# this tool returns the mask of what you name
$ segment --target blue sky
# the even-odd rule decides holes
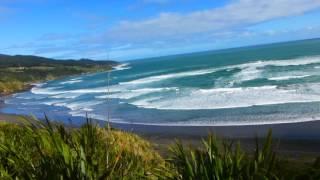
[[[126,60],[200,51],[268,43],[320,37],[320,0],[107,0],[0,0],[0,54],[28,54],[62,59],[77,58],[90,58],[103,60],[108,58],[118,60]]]

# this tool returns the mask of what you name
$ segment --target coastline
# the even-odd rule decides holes
[[[238,141],[249,151],[255,148],[255,137],[261,138],[265,137],[269,129],[272,129],[273,136],[277,141],[281,142],[278,151],[279,152],[285,155],[302,156],[308,156],[312,157],[320,155],[320,120],[314,120],[314,121],[277,124],[248,125],[218,126],[173,126],[145,125],[138,124],[110,123],[112,127],[137,134],[150,141],[159,152],[164,155],[168,155],[168,146],[173,143],[178,139],[182,141],[183,143],[198,147],[201,146],[201,140],[211,133],[219,137],[232,141]],[[0,113],[0,121],[10,122],[14,123],[18,122],[22,115],[15,115]],[[20,92],[28,91],[36,85],[30,84],[24,90],[17,92],[0,96],[0,109],[5,106],[4,99],[7,97]],[[102,125],[107,123],[104,121],[99,121]]]
[[[308,122],[300,122],[281,124],[254,125],[234,126],[168,126],[146,125],[139,125],[118,123],[110,123],[111,127],[136,134],[151,142],[153,146],[161,155],[166,156],[168,155],[168,147],[177,140],[181,141],[184,144],[196,147],[202,147],[202,139],[206,138],[211,133],[221,139],[233,142],[240,142],[241,146],[247,151],[252,152],[255,148],[256,138],[258,138],[261,145],[263,143],[263,139],[271,128],[272,130],[275,145],[277,145],[276,150],[279,154],[295,159],[299,159],[303,158],[308,161],[309,160],[320,155],[320,121],[312,121]],[[18,123],[19,119],[23,116],[0,113],[0,122]],[[102,127],[107,123],[104,121],[97,121]],[[0,108],[4,105],[0,100]],[[71,126],[76,128],[79,126]]]
[[[32,88],[37,86],[37,84],[45,83],[49,81],[54,80],[66,78],[72,78],[73,76],[77,76],[93,73],[91,72],[86,72],[75,75],[77,74],[71,75],[66,75],[54,78],[54,79],[38,81],[36,82],[29,82],[25,84],[23,89],[14,91],[15,92],[4,93],[0,92],[0,109],[2,109],[5,105],[5,98],[13,95],[19,93],[30,91]],[[4,121],[5,122],[12,122],[14,123],[19,121],[18,119],[21,117],[26,117],[22,115],[18,115],[8,114],[0,112],[0,123]],[[102,71],[98,71],[94,73],[98,73]],[[112,68],[114,68],[113,66]]]
[[[230,138],[244,138],[259,137],[257,138],[265,137],[269,130],[271,128],[274,137],[278,138],[291,139],[316,139],[320,140],[320,120],[315,120],[313,121],[299,122],[272,124],[249,125],[219,126],[168,126],[150,125],[115,123],[109,123],[114,127],[144,135],[171,136],[186,136],[194,138],[201,138],[207,136],[209,132],[219,137]]]
[[[38,83],[38,82],[35,83],[28,83],[24,85],[23,89],[14,91],[15,92],[5,93],[0,93],[0,105],[1,103],[2,102],[4,97],[12,95],[18,93],[29,91],[34,87],[36,86],[34,85]],[[39,84],[40,83],[42,82],[39,82]],[[46,82],[45,80],[44,82]]]
[[[135,124],[125,123],[121,123],[109,122],[113,127],[121,129],[127,131],[132,132],[148,137],[175,138],[182,138],[201,139],[211,133],[217,136],[225,138],[236,139],[243,139],[256,137],[263,138],[267,134],[269,129],[272,129],[273,135],[275,138],[286,139],[295,139],[320,140],[320,120],[314,120],[312,121],[287,123],[271,124],[246,125],[210,126],[180,126],[174,125],[170,126],[152,125]],[[0,95],[0,109],[5,106],[5,98],[20,92],[28,91],[36,85],[30,83],[27,88],[22,91],[4,95]],[[2,117],[11,117],[8,119],[14,119],[14,117],[22,117],[19,115],[14,115],[2,113],[0,111],[0,121]],[[107,123],[106,121],[96,120],[102,125]]]

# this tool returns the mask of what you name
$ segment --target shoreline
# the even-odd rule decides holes
[[[246,152],[253,152],[255,148],[257,137],[260,145],[263,144],[263,140],[270,129],[272,129],[273,139],[276,151],[280,155],[299,160],[303,158],[308,161],[316,157],[320,156],[320,121],[309,121],[311,122],[289,123],[283,124],[261,125],[231,126],[184,126],[167,126],[145,125],[124,124],[110,123],[111,127],[114,128],[138,135],[152,143],[155,150],[165,157],[169,154],[168,147],[173,144],[177,140],[181,141],[183,144],[195,147],[202,147],[202,139],[205,139],[210,133],[216,136],[220,139],[235,143],[239,142]],[[19,119],[24,115],[13,115],[0,113],[0,122],[18,123]],[[106,125],[106,121],[95,121],[102,126]],[[76,128],[79,126],[75,125],[71,126]]]
[[[306,158],[306,160],[311,159],[320,155],[320,121],[309,121],[311,122],[289,123],[283,124],[261,125],[231,126],[198,126],[192,127],[188,126],[161,126],[139,125],[122,124],[110,123],[112,127],[117,128],[140,135],[141,136],[154,144],[154,148],[161,154],[165,156],[168,154],[168,147],[177,140],[181,141],[184,144],[196,147],[202,147],[202,140],[206,138],[210,133],[216,136],[220,139],[235,143],[239,142],[246,151],[253,152],[255,148],[257,138],[260,145],[263,144],[263,138],[265,138],[269,130],[272,129],[273,141],[275,146],[275,150],[281,155],[296,159]]]
[[[145,136],[154,136],[166,138],[169,137],[180,137],[184,138],[187,137],[199,139],[205,137],[210,133],[220,137],[226,138],[237,139],[243,139],[256,137],[260,138],[265,136],[271,128],[274,137],[284,139],[305,139],[320,140],[320,120],[312,120],[310,121],[293,122],[283,123],[266,124],[242,125],[214,125],[210,126],[204,125],[199,125],[195,126],[189,125],[165,125],[165,126],[153,124],[144,124],[124,123],[110,122],[110,126],[130,132],[136,133]],[[0,96],[0,110],[6,106],[5,102],[5,98],[12,95],[14,94],[9,95]],[[15,117],[13,116],[20,117],[26,115],[11,114],[0,112],[0,119],[5,116]],[[98,123],[103,126],[107,124],[107,121],[100,120],[94,119]],[[72,117],[71,115],[71,119],[80,119],[79,123],[86,118],[82,117]],[[29,87],[31,88],[35,86],[34,85]]]
[[[214,126],[168,126],[132,124],[117,123],[111,122],[111,126],[144,135],[171,136],[187,136],[195,138],[201,138],[207,136],[209,132],[219,137],[230,138],[240,138],[264,137],[268,132],[271,128],[274,137],[278,138],[291,139],[315,139],[320,140],[320,120],[313,120],[315,121],[297,122],[288,123],[270,124],[254,125]]]
[[[221,138],[232,141],[239,141],[244,148],[249,151],[255,148],[255,137],[261,138],[265,137],[269,129],[272,129],[274,139],[279,140],[281,144],[278,150],[280,154],[292,156],[303,156],[314,157],[320,155],[320,120],[316,120],[312,121],[287,123],[250,125],[206,126],[180,126],[174,125],[170,126],[152,125],[116,123],[110,122],[112,127],[136,134],[141,136],[152,143],[155,149],[165,156],[168,154],[168,146],[174,143],[176,139],[180,139],[182,143],[191,145],[197,147],[201,146],[201,140],[211,133]],[[3,121],[15,123],[22,115],[9,115],[11,114],[0,113],[0,122]],[[29,84],[27,88],[21,91],[5,95],[0,95],[0,109],[6,106],[4,102],[5,98],[14,94],[30,90],[30,89],[36,85]],[[97,120],[98,123],[103,125],[108,122]]]
[[[29,91],[34,87],[36,86],[35,84],[37,83],[28,83],[26,84],[25,84],[23,89],[15,91],[16,92],[4,93],[0,93],[0,104],[2,100],[3,102],[3,98],[7,97],[8,96],[14,95],[15,94],[24,92]],[[46,82],[45,80],[44,82]],[[39,83],[41,83],[40,81]]]
[[[123,123],[110,122],[111,126],[120,129],[127,131],[136,133],[145,136],[157,136],[165,138],[170,137],[180,137],[184,138],[187,137],[199,139],[205,137],[210,133],[220,137],[227,138],[233,138],[241,139],[257,137],[264,137],[268,133],[269,129],[271,129],[275,138],[288,139],[307,139],[320,140],[320,120],[313,120],[309,121],[296,122],[280,123],[270,124],[240,125],[214,125],[210,126],[204,125],[199,125],[195,126],[189,125],[169,125],[161,126],[163,125]],[[6,106],[5,102],[5,98],[14,94],[3,96],[2,94],[0,97],[0,109]],[[13,116],[20,117],[25,115],[13,114],[9,114],[0,112],[0,118],[6,116]],[[101,120],[94,119],[101,125],[105,125],[108,122]],[[34,85],[29,85],[29,91]],[[78,117],[72,117],[71,118],[75,119]],[[85,118],[79,117],[80,120]]]

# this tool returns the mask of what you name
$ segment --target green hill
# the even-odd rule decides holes
[[[18,55],[14,56],[4,55],[0,54],[0,95],[8,94],[23,90],[29,88],[31,83],[42,81],[50,80],[67,76],[80,74],[85,73],[96,72],[108,70],[119,63],[118,62],[108,60],[102,61],[96,61],[88,59],[72,60],[59,60],[35,56],[28,56]]]

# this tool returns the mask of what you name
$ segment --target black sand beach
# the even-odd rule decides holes
[[[236,138],[243,139],[241,138],[263,137],[267,134],[269,129],[272,129],[273,135],[275,138],[286,139],[314,139],[320,140],[320,121],[313,121],[305,122],[289,123],[277,124],[255,125],[231,126],[159,126],[145,125],[123,124],[117,124],[113,123],[112,125],[118,128],[139,133],[146,135],[156,135],[165,137],[167,136],[172,137],[172,136],[176,137],[185,136],[197,138],[198,137],[203,137],[210,133],[223,137],[228,138]]]
[[[295,157],[312,157],[320,155],[320,121],[311,121],[309,122],[290,123],[282,124],[258,125],[234,126],[216,126],[206,127],[196,126],[192,127],[188,126],[155,126],[141,125],[119,124],[112,124],[112,127],[123,129],[138,134],[155,143],[155,148],[161,152],[166,153],[168,145],[173,143],[178,139],[182,141],[183,143],[195,146],[201,146],[201,140],[211,133],[221,138],[236,142],[240,142],[244,148],[250,151],[254,150],[256,141],[256,137],[259,139],[261,144],[263,142],[262,138],[266,136],[270,128],[273,134],[277,151],[282,154]]]

